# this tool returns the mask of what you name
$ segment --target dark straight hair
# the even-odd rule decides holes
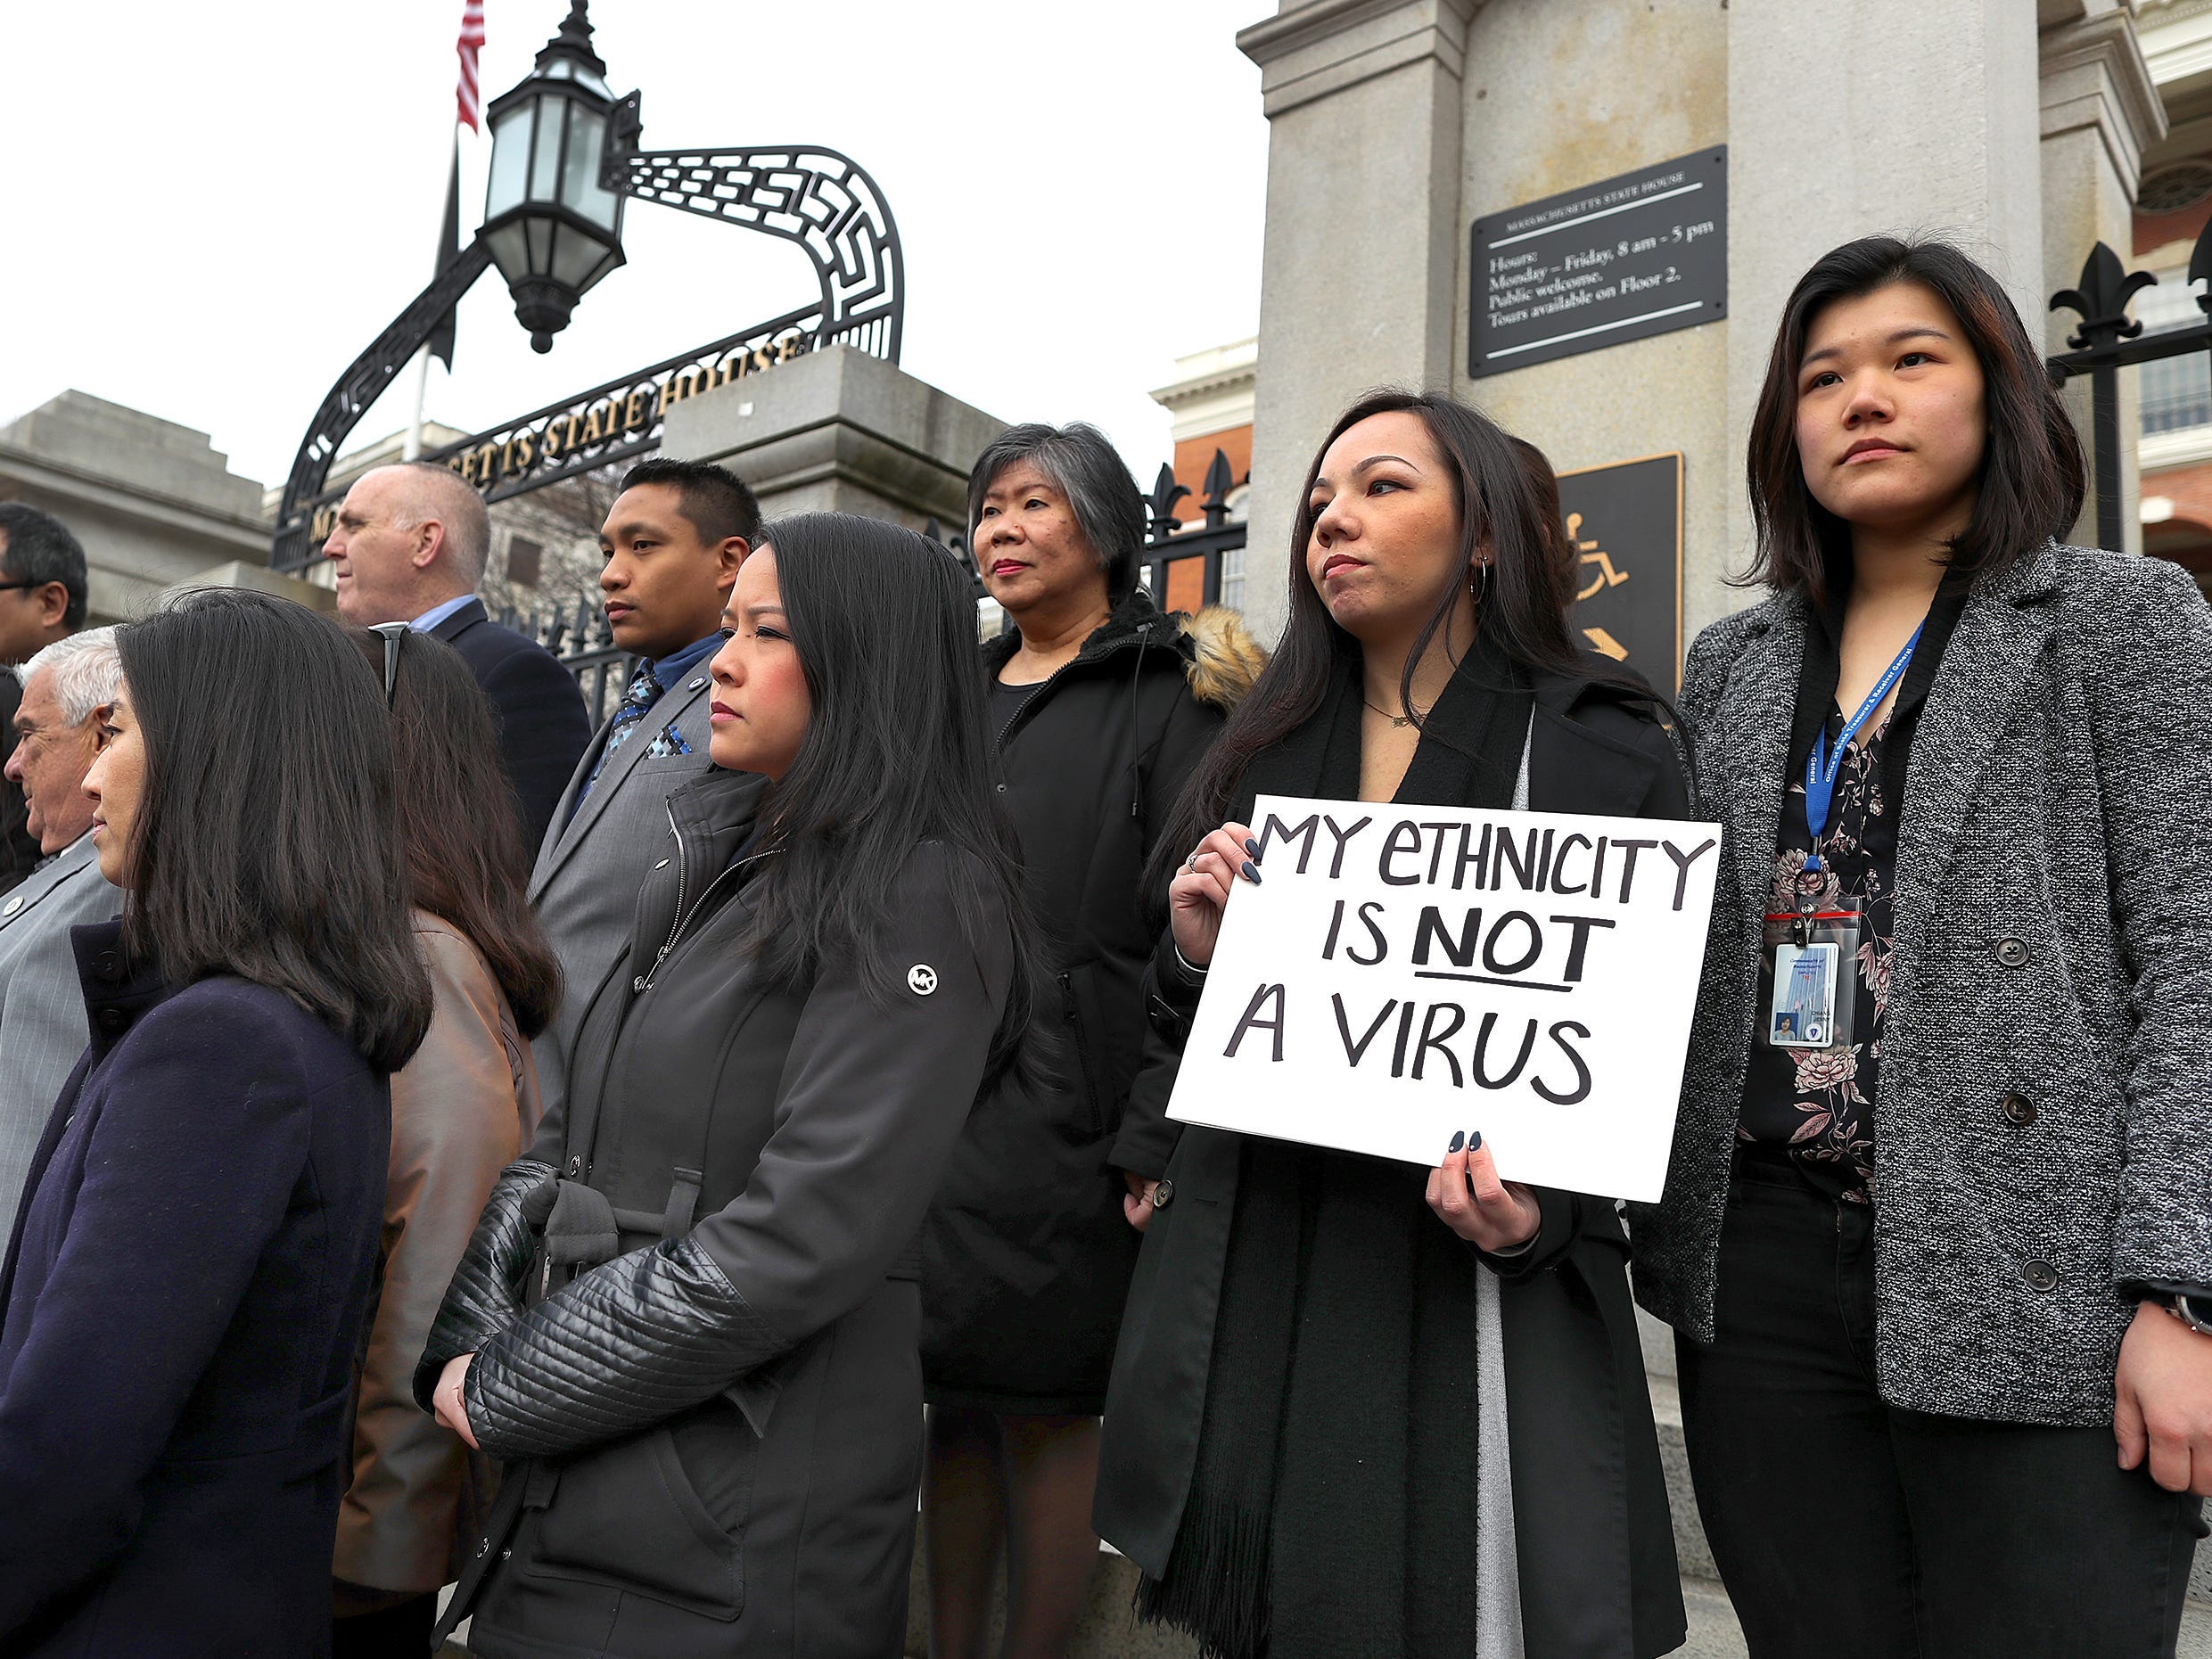
[[[703,544],[712,548],[731,537],[742,537],[752,546],[759,545],[762,521],[757,499],[752,489],[732,471],[718,464],[657,456],[631,466],[621,481],[619,492],[646,485],[668,485],[678,491],[680,513],[692,524]]]
[[[969,579],[950,554],[920,534],[885,522],[840,513],[808,513],[769,523],[763,544],[773,548],[782,603],[811,702],[811,717],[795,758],[761,808],[782,856],[764,861],[748,945],[772,981],[803,984],[829,962],[852,965],[873,993],[889,997],[905,970],[875,948],[885,919],[903,908],[900,873],[918,842],[941,841],[951,850],[956,909],[971,949],[987,954],[977,899],[995,899],[1013,928],[1015,978],[991,1057],[993,1074],[1021,1056],[1036,998],[1040,957],[1021,883],[1019,846],[995,797],[983,682],[975,671],[976,621]]]
[[[25,503],[0,501],[0,571],[7,579],[40,586],[60,582],[67,596],[62,625],[72,631],[83,626],[87,608],[88,582],[86,559],[80,542],[61,521]]]
[[[1816,605],[1828,603],[1836,577],[1850,568],[1850,526],[1816,502],[1805,482],[1795,434],[1798,384],[1808,333],[1826,307],[1898,283],[1920,283],[1938,296],[1956,317],[1982,370],[1986,436],[1974,511],[1965,530],[1951,543],[1946,563],[1957,572],[2001,571],[2070,529],[2080,515],[2085,494],[2084,458],[2077,433],[2011,300],[1992,274],[1947,242],[1882,235],[1849,242],[1823,255],[1798,282],[1786,304],[1755,412],[1747,451],[1747,488],[1757,538],[1753,561],[1738,581],[1803,595]]]
[[[549,1023],[560,998],[562,970],[526,898],[528,860],[514,793],[497,765],[498,746],[494,711],[465,661],[454,648],[427,633],[399,634],[391,696],[399,825],[415,906],[445,921],[469,940],[487,961],[524,1038],[536,1038]],[[355,643],[381,678],[386,660],[385,640],[366,629],[354,629]]]
[[[1547,500],[1516,441],[1484,415],[1447,397],[1386,389],[1367,393],[1341,415],[1320,444],[1301,487],[1291,535],[1288,622],[1268,666],[1187,784],[1146,875],[1147,901],[1155,900],[1188,849],[1222,821],[1251,761],[1320,711],[1339,667],[1360,652],[1359,643],[1334,621],[1308,574],[1305,556],[1318,515],[1310,504],[1315,481],[1328,448],[1350,428],[1377,415],[1408,412],[1423,421],[1451,476],[1460,525],[1460,552],[1408,655],[1399,692],[1410,712],[1414,669],[1451,614],[1478,555],[1487,549],[1491,561],[1477,599],[1477,625],[1522,669],[1611,685],[1627,695],[1665,705],[1640,678],[1577,647],[1566,619],[1575,594],[1572,557],[1558,520],[1556,481]]]
[[[432,991],[410,934],[407,875],[399,849],[391,735],[380,683],[341,624],[298,604],[244,590],[195,590],[116,635],[129,705],[144,737],[144,771],[127,858],[126,945],[176,987],[226,973],[278,990],[338,1031],[379,1072],[397,1070],[418,1047],[430,1020]]]
[[[1109,604],[1117,604],[1129,596],[1138,583],[1147,524],[1145,500],[1129,470],[1105,435],[1095,425],[1079,422],[1059,428],[1034,422],[1009,427],[987,447],[972,469],[967,489],[967,526],[971,548],[986,494],[999,474],[1020,461],[1032,462],[1067,500],[1071,513],[1106,575]]]

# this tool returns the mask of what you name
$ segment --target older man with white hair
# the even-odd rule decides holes
[[[87,1014],[70,932],[77,924],[111,921],[121,907],[123,892],[103,877],[90,833],[94,806],[82,789],[83,779],[102,746],[102,731],[122,676],[112,627],[78,633],[45,646],[15,673],[21,682],[21,698],[13,717],[4,773],[26,793],[29,828],[45,857],[31,874],[0,899],[0,1240],[11,1236],[25,1177],[55,1100],[88,1040]]]
[[[323,551],[334,566],[338,612],[348,620],[368,627],[404,625],[442,639],[460,653],[492,704],[500,727],[501,765],[515,796],[527,850],[533,857],[573,769],[591,737],[591,724],[576,683],[548,652],[533,641],[491,620],[474,592],[483,578],[490,537],[488,513],[479,492],[449,468],[423,462],[373,468],[350,486]]]

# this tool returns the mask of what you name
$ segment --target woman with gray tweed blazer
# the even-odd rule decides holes
[[[2081,449],[2027,333],[1996,280],[1950,246],[1872,237],[1824,256],[1789,299],[1752,429],[1749,475],[1767,602],[1708,628],[1691,648],[1681,703],[1707,811],[1726,823],[1724,863],[1665,1196],[1634,1220],[1638,1295],[1677,1328],[1685,1436],[1701,1515],[1756,1659],[1815,1655],[2122,1659],[2172,1654],[2212,1458],[2211,1325],[2212,1191],[2212,616],[2187,574],[2166,563],[2057,545],[2083,504]]]

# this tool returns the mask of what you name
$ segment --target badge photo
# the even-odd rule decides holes
[[[1768,1041],[1772,1047],[1823,1049],[1834,1042],[1836,988],[1841,948],[1834,942],[1815,942],[1804,946],[1785,943],[1775,948],[1773,998],[1769,1014]]]

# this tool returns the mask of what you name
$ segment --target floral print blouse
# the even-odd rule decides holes
[[[1895,713],[1872,735],[1846,752],[1837,776],[1819,875],[1805,875],[1811,849],[1802,769],[1788,792],[1766,909],[1774,914],[1796,912],[1805,896],[1820,909],[1856,908],[1862,913],[1856,960],[1846,963],[1837,998],[1854,999],[1851,1045],[1829,1050],[1780,1048],[1756,1039],[1750,1052],[1739,1138],[1785,1148],[1814,1184],[1846,1202],[1868,1203],[1872,1181],[1875,1097],[1890,981],[1896,815],[1886,799],[1882,755]],[[1836,711],[1821,735],[1822,744],[1831,746],[1844,722]]]

